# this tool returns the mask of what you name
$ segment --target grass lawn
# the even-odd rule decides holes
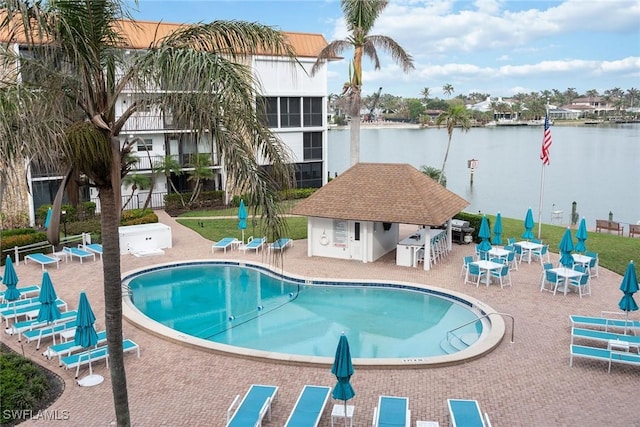
[[[588,250],[598,253],[600,266],[623,275],[630,260],[640,263],[640,239],[618,236],[613,234],[589,232],[586,244]],[[241,239],[241,231],[237,229],[237,207],[223,210],[207,211],[196,211],[181,215],[176,221],[194,230],[206,238],[215,241],[225,237],[234,237]],[[547,224],[543,224],[541,230],[541,238],[545,244],[549,244],[550,252],[558,253],[558,246],[566,227]],[[287,237],[297,240],[307,238],[307,218],[292,216],[287,219],[289,232]],[[503,218],[503,232],[502,236],[504,241],[509,237],[515,237],[518,241],[524,231],[522,219]],[[245,233],[245,239],[249,236],[259,236],[260,224],[253,225],[251,213]],[[492,225],[495,220],[495,216],[486,215]],[[538,224],[533,228],[534,236],[538,231]],[[576,244],[575,228],[572,232]],[[196,219],[196,217],[207,217],[207,219]],[[227,216],[232,218],[211,218]]]

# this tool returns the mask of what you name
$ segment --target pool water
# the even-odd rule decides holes
[[[408,286],[359,283],[320,282],[314,283],[298,279],[281,277],[266,270],[245,266],[206,263],[154,269],[135,276],[126,281],[136,308],[153,320],[182,333],[223,344],[271,352],[310,356],[333,357],[338,338],[343,331],[349,339],[352,358],[401,358],[437,356],[451,353],[451,347],[443,344],[449,338],[447,332],[469,323],[454,333],[458,336],[464,336],[466,345],[472,345],[482,334],[483,325],[476,310],[454,298]]]

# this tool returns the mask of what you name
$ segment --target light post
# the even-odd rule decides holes
[[[66,210],[62,210],[61,213],[63,224],[64,238],[68,237],[67,236],[67,231],[66,227],[67,219]]]

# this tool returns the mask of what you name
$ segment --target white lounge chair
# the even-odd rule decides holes
[[[481,411],[477,400],[461,399],[447,399],[447,403],[450,416],[450,425],[453,427],[488,427]]]
[[[266,242],[266,238],[265,237],[259,238],[254,238],[251,235],[248,239],[247,244],[243,245],[240,249],[244,251],[246,253],[247,250],[255,250],[256,253],[261,249]]]
[[[63,252],[64,252],[70,255],[72,260],[75,256],[76,257],[80,260],[81,264],[83,263],[83,259],[85,258],[92,257],[95,262],[95,253],[84,250],[79,248],[71,247],[65,247],[67,246],[63,247]]]
[[[632,335],[627,335],[618,333],[608,332],[600,330],[580,328],[573,327],[571,334],[571,343],[574,344],[574,338],[578,338],[608,343],[611,341],[621,341],[636,345],[640,345],[640,336]]]
[[[16,288],[20,291],[20,299],[26,299],[34,297],[38,297],[40,292],[40,286],[36,285],[32,285],[24,287],[20,288],[20,287]],[[0,291],[0,301],[6,303],[5,299],[4,299],[6,291]]]
[[[286,422],[285,427],[317,427],[329,397],[331,388],[326,386],[305,385],[300,394],[289,417]]]
[[[640,366],[640,354],[623,351],[618,351],[601,348],[577,345],[572,344],[570,348],[570,366],[572,366],[574,357],[577,357],[608,362],[608,372],[610,372],[612,363],[618,363],[627,364],[635,366]]]
[[[252,384],[249,389],[234,411],[233,408],[240,398],[238,394],[227,411],[227,427],[235,427],[260,426],[266,414],[271,420],[271,405],[277,396],[278,386]]]
[[[58,360],[59,366],[62,366],[61,359],[70,355],[85,348],[81,346],[76,344],[74,340],[69,340],[69,341],[49,346],[47,350],[42,355],[50,359],[57,356]],[[106,331],[103,330],[98,332],[97,333],[98,340],[96,344],[98,347],[106,342]]]
[[[12,308],[8,308],[0,310],[0,320],[4,319],[6,324],[6,328],[9,328],[9,320],[17,321],[17,319],[22,318],[30,318],[37,317],[40,307],[40,302],[33,304],[23,305],[18,307]],[[67,304],[63,300],[59,299],[56,302],[56,306],[63,311],[67,311]]]
[[[18,341],[21,341],[23,332],[47,326],[48,323],[45,321],[38,321],[36,317],[35,319],[32,319],[13,323],[10,327],[5,329],[5,333],[12,335],[18,334]],[[61,317],[52,322],[48,324],[54,324],[67,322],[73,320],[77,317],[77,311],[73,310],[69,311],[65,311],[61,313]]]
[[[42,339],[49,338],[53,338],[53,342],[55,345],[55,337],[63,332],[76,328],[76,319],[64,323],[52,324],[47,325],[43,327],[33,329],[26,331],[21,335],[25,337],[27,344],[33,341],[37,341],[36,348],[39,350]]]
[[[411,427],[411,418],[410,411],[408,407],[409,402],[408,398],[404,397],[380,396],[379,399],[378,406],[374,408],[373,425],[375,427],[390,426],[407,427]]]
[[[237,245],[241,242],[238,239],[230,237],[226,237],[216,242],[212,245],[212,253],[214,253],[216,248],[217,249],[223,249],[224,253],[226,253],[227,248],[234,246],[232,245]]]
[[[34,253],[25,256],[25,265],[28,260],[38,263],[41,265],[43,271],[45,270],[45,266],[51,264],[55,263],[57,268],[59,268],[60,259],[56,257],[49,256],[42,253]]]
[[[640,321],[631,319],[626,320],[624,319],[615,319],[600,317],[570,315],[570,321],[572,326],[584,326],[601,328],[607,331],[610,329],[623,329],[640,331]]]
[[[269,245],[269,251],[273,251],[278,250],[283,251],[288,247],[293,245],[293,240],[289,238],[280,238],[275,241]]]
[[[87,251],[91,252],[100,256],[100,260],[102,260],[103,249],[101,244],[95,243],[94,244],[90,244],[80,245],[79,248]]]
[[[74,354],[61,358],[60,362],[65,369],[71,369],[76,368],[75,378],[78,378],[79,374],[79,370],[81,366],[103,360],[105,360],[108,368],[108,348],[106,345],[82,352]],[[123,352],[126,353],[136,350],[138,359],[140,356],[140,348],[134,341],[127,339],[123,341]]]

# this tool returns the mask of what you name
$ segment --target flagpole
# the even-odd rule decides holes
[[[551,134],[547,135],[548,125],[548,117],[549,105],[547,100],[545,112],[545,117],[543,138],[542,147],[541,157],[542,163],[541,178],[540,187],[539,210],[538,217],[538,239],[542,238],[541,237],[542,215],[543,206],[544,180],[545,167],[549,162],[549,154],[548,149],[550,145],[550,140],[549,138],[549,146],[546,146],[547,138]]]
[[[539,208],[538,223],[538,239],[542,238],[541,237],[542,212],[543,206],[544,181],[545,168],[545,164],[543,162],[542,164],[541,178],[540,189]]]

